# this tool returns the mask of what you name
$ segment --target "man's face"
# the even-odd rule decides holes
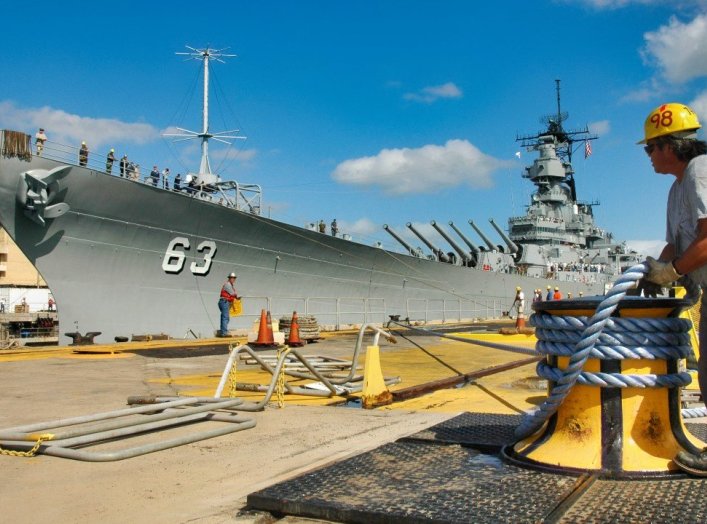
[[[674,167],[677,159],[670,145],[658,138],[658,139],[649,140],[644,148],[651,161],[651,163],[656,173],[665,174],[674,174]]]

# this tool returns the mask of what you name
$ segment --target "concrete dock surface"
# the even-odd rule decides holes
[[[246,507],[246,495],[268,486],[416,433],[466,411],[518,414],[543,401],[545,390],[533,383],[534,367],[530,364],[477,380],[470,387],[447,389],[375,410],[327,405],[342,398],[290,397],[282,409],[271,403],[263,411],[243,414],[256,420],[255,428],[125,460],[97,463],[47,456],[21,457],[0,455],[1,478],[0,499],[4,522],[146,522],[156,523],[298,522],[307,520],[249,511]],[[125,408],[127,398],[134,395],[212,396],[228,358],[228,340],[216,339],[210,341],[133,343],[95,348],[99,353],[74,353],[74,347],[3,351],[0,355],[0,429]],[[398,338],[395,345],[380,339],[382,374],[403,379],[392,390],[524,359],[522,355],[429,336]],[[298,349],[305,354],[351,359],[357,333],[329,336]],[[268,382],[269,377],[252,366],[239,364],[238,380]],[[244,400],[259,400],[263,393],[243,392]],[[533,348],[533,340],[520,338],[520,345]],[[150,433],[139,438],[148,440],[162,437]],[[111,442],[108,446],[130,446],[123,442]],[[363,342],[370,345],[371,334]]]

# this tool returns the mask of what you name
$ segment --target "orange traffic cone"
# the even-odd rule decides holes
[[[269,339],[273,345],[274,343],[274,336],[272,323],[271,314],[269,310],[268,309],[266,319],[267,317],[267,321],[268,341]]]
[[[304,345],[304,342],[300,338],[299,331],[299,327],[297,317],[297,312],[293,310],[293,314],[291,322],[290,329],[287,341],[287,345],[294,347],[299,347]]]
[[[519,312],[517,316],[517,317],[515,325],[516,329],[520,331],[520,330],[525,328],[526,325],[525,316],[523,312]]]
[[[269,311],[266,316],[266,311],[264,308],[261,312],[261,317],[259,326],[258,337],[256,341],[250,344],[256,345],[260,345],[265,346],[274,345],[274,340],[271,325],[269,321]]]

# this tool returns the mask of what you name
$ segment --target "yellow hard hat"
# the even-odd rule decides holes
[[[555,287],[554,289],[555,291],[559,291],[559,287]]]
[[[516,291],[521,291],[521,287],[519,286],[517,286],[516,289]]]
[[[549,285],[547,285],[547,289],[550,290],[551,288],[551,286]]]
[[[701,127],[695,112],[686,105],[678,103],[668,103],[660,106],[653,110],[648,116],[645,121],[644,127],[645,137],[638,144],[646,143],[647,141],[661,136],[690,131],[695,131]]]

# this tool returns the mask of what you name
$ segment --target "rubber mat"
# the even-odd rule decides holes
[[[565,524],[583,523],[592,524],[620,523],[683,524],[704,524],[707,520],[707,479],[677,479],[673,480],[656,480],[622,481],[598,480],[569,508],[558,522]]]
[[[371,451],[264,489],[248,496],[248,506],[252,509],[344,522],[363,523],[419,523],[423,522],[468,523],[497,523],[501,522],[532,523],[543,521],[574,489],[577,478],[529,470],[503,463],[496,455],[485,454],[471,448],[456,446],[444,446],[418,441],[392,443]]]
[[[479,413],[464,413],[405,438],[400,441],[424,441],[445,444],[457,444],[491,452],[498,451],[505,445],[515,442],[514,433],[515,428],[519,425],[522,419],[522,415],[510,415]]]
[[[257,510],[350,523],[501,523],[643,523],[662,524],[707,522],[707,479],[678,478],[655,480],[598,480],[555,474],[522,468],[502,462],[496,451],[505,444],[513,442],[513,432],[522,416],[473,413],[465,413],[393,443],[264,489],[248,496],[248,507]],[[707,437],[707,424],[690,422],[685,425],[694,435],[703,440]]]

